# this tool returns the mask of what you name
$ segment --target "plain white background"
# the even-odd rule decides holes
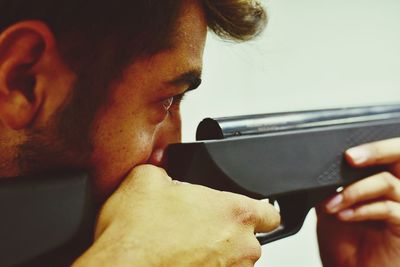
[[[209,36],[205,54],[203,84],[196,92],[190,93],[182,103],[184,141],[193,141],[196,127],[201,118],[284,111],[391,103],[400,103],[400,0],[334,0],[269,0],[264,2],[269,14],[269,24],[265,33],[257,40],[250,43],[238,45],[220,41],[213,36]],[[315,214],[311,212],[304,227],[297,235],[268,245],[263,248],[263,256],[256,266],[286,267],[291,266],[321,267],[315,233]]]

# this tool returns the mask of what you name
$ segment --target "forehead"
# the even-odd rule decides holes
[[[176,24],[173,41],[173,50],[179,50],[183,52],[187,52],[188,54],[201,56],[203,51],[207,30],[207,24],[204,12],[202,6],[200,2],[195,0],[184,0],[181,12]]]
[[[122,101],[130,101],[133,99],[139,99],[136,94],[153,95],[157,95],[170,89],[163,87],[170,81],[174,80],[181,75],[192,71],[201,72],[203,53],[207,32],[207,25],[202,6],[199,1],[191,0],[183,0],[183,5],[175,26],[172,41],[170,47],[148,57],[143,57],[136,60],[124,71],[123,82],[118,84],[114,90],[115,94],[113,98],[121,97]],[[130,95],[134,96],[132,98],[128,97]]]
[[[202,6],[200,2],[195,0],[186,0],[188,1],[183,1],[183,3],[179,18],[177,19],[176,32],[177,37],[185,38],[186,37],[196,35],[201,35],[206,32],[207,24],[205,14]]]

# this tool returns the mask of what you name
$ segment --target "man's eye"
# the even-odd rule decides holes
[[[162,102],[163,108],[164,106],[165,111],[168,111],[171,107],[174,102],[174,97],[172,97],[174,96],[170,97],[166,99]]]
[[[178,106],[180,106],[179,105],[183,99],[185,93],[177,95],[168,98],[164,100],[163,100],[162,104],[165,111],[169,111],[173,105]]]

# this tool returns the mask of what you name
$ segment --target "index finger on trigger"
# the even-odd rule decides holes
[[[373,165],[377,165],[390,164],[400,160],[400,138],[394,138],[381,141],[374,142],[362,145],[348,149],[345,154],[347,161],[352,165],[356,167],[361,167]]]
[[[257,219],[256,220],[254,231],[256,232],[263,233],[272,231],[280,225],[280,217],[279,213],[275,207],[268,203],[263,201],[255,200],[255,209],[254,211]]]

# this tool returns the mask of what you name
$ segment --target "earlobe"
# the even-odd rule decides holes
[[[53,38],[46,26],[39,22],[28,21],[19,23],[8,28],[4,32],[0,33],[0,119],[3,124],[11,129],[18,130],[28,127],[32,124],[44,98],[44,92],[37,86],[38,66],[43,59],[46,46],[53,45]]]

